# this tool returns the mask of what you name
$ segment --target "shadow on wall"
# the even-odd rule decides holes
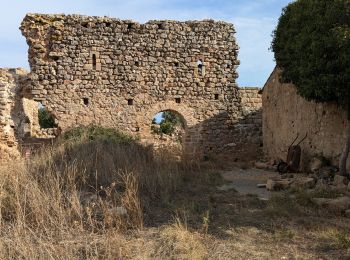
[[[185,128],[185,132],[183,142],[184,155],[190,157],[196,157],[199,159],[210,159],[218,156],[222,156],[232,161],[248,161],[255,160],[261,157],[262,153],[262,109],[260,108],[259,110],[250,112],[241,118],[233,120],[229,119],[227,112],[221,113],[192,126]]]

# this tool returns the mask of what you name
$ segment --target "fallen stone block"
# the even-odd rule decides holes
[[[299,178],[295,178],[295,179],[291,185],[292,188],[303,189],[313,189],[316,185],[316,180],[314,178],[308,177],[297,177]]]
[[[257,169],[265,169],[269,168],[269,167],[268,163],[260,162],[255,162],[254,165]]]
[[[292,180],[286,179],[281,180],[277,180],[269,179],[266,184],[266,189],[270,191],[272,191],[285,190],[289,188],[292,182]]]

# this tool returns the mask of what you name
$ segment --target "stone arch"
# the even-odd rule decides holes
[[[184,155],[191,156],[197,155],[200,153],[201,133],[201,125],[199,121],[196,117],[196,111],[192,108],[186,105],[181,103],[179,104],[174,101],[165,101],[163,102],[159,102],[141,110],[138,114],[137,119],[137,124],[136,126],[139,130],[139,136],[141,140],[147,143],[151,138],[151,124],[152,120],[157,113],[164,111],[172,111],[179,115],[183,119],[184,125],[185,135],[183,139],[183,151]]]

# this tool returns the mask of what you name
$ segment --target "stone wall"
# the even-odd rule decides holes
[[[19,135],[23,136],[26,129],[26,119],[20,108],[21,106],[21,94],[22,86],[21,82],[26,79],[27,72],[22,69],[0,69],[0,161],[16,158],[19,156],[18,143]]]
[[[239,94],[242,112],[241,118],[237,124],[235,124],[235,130],[233,135],[238,137],[244,142],[239,142],[235,147],[236,150],[245,157],[250,159],[254,159],[260,157],[262,152],[262,146],[263,142],[262,137],[262,99],[261,88],[253,87],[244,87],[239,89]],[[239,157],[236,159],[240,159]]]
[[[186,123],[186,132],[183,143],[191,153],[206,153],[231,152],[234,157],[240,157],[244,145],[250,142],[249,136],[242,126],[246,113],[241,103],[241,97],[235,81],[237,77],[236,68],[239,63],[237,56],[238,47],[234,38],[235,31],[232,24],[210,20],[186,22],[166,21],[151,21],[143,24],[104,17],[93,17],[74,15],[51,15],[29,14],[23,20],[21,29],[29,44],[29,52],[31,91],[35,100],[40,101],[54,114],[59,126],[63,130],[78,124],[86,125],[92,123],[108,127],[114,127],[135,135],[146,141],[150,136],[152,119],[160,111],[172,110],[182,115]],[[250,104],[260,103],[255,100]]]
[[[302,152],[302,168],[307,169],[309,160],[314,156],[320,155],[330,159],[337,165],[344,141],[344,134],[347,121],[345,113],[340,107],[335,104],[330,104],[309,102],[302,98],[297,94],[296,89],[292,84],[280,84],[279,77],[280,72],[276,69],[271,75],[266,84],[263,91],[263,131],[264,151],[266,156],[271,159],[276,159],[280,158],[286,160],[287,150],[295,137],[299,134],[301,138],[308,134],[307,139],[301,144]]]

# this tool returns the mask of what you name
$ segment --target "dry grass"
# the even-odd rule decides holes
[[[314,207],[310,207],[301,194],[292,200],[288,195],[275,197],[269,202],[263,202],[252,196],[242,196],[232,191],[218,191],[215,187],[223,181],[213,170],[200,168],[198,164],[179,162],[173,154],[161,152],[155,157],[152,151],[139,145],[131,139],[108,132],[107,137],[101,129],[97,129],[97,133],[85,132],[73,135],[57,142],[54,147],[47,148],[29,161],[16,161],[0,167],[0,259],[207,259],[336,259],[350,254],[349,220],[339,216],[335,216]]]

